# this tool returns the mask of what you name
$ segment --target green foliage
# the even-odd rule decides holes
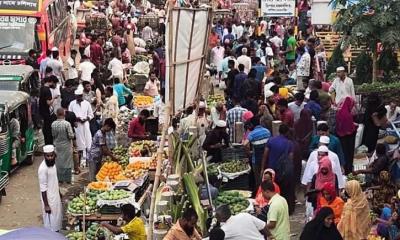
[[[372,94],[376,94],[380,96],[386,102],[394,101],[398,101],[398,97],[400,94],[400,86],[399,77],[393,76],[394,77],[391,83],[378,82],[359,85],[356,85],[355,88],[356,94],[361,94],[359,95],[367,96]]]
[[[335,48],[331,56],[327,65],[327,69],[326,76],[328,79],[331,74],[336,72],[336,68],[341,66],[345,66],[346,64],[343,57],[343,52],[341,49],[341,43],[339,43]]]
[[[399,65],[397,58],[396,52],[394,50],[387,48],[389,49],[384,49],[380,55],[378,61],[378,69],[383,70],[384,74],[384,81],[388,81],[391,80],[386,78],[389,78],[392,72],[392,71],[396,71]]]
[[[362,51],[357,57],[355,61],[356,69],[356,76],[354,80],[355,84],[371,83],[372,79],[372,59],[370,55],[365,51]]]
[[[367,45],[371,51],[376,51],[377,42],[381,42],[385,48],[397,48],[400,40],[400,24],[398,24],[400,17],[400,1],[386,0],[381,0],[377,1],[373,0],[360,0],[359,2],[350,6],[346,9],[340,10],[335,26],[337,30],[345,33],[353,43],[361,43]],[[343,0],[331,0],[334,2],[343,2]],[[368,9],[373,9],[373,11],[368,12]]]

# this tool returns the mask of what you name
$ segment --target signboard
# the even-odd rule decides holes
[[[26,28],[24,27],[28,24],[34,24],[36,23],[36,19],[34,18],[22,16],[0,16],[0,29],[17,29]]]
[[[262,0],[261,3],[261,9],[263,16],[268,17],[292,17],[296,14],[295,13],[296,0]]]
[[[0,10],[10,10],[29,11],[38,11],[39,9],[39,0],[0,0]]]

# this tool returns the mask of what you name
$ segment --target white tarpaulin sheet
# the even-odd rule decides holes
[[[168,13],[172,15],[167,18],[173,22],[167,22],[166,37],[166,91],[166,100],[171,102],[172,114],[188,106],[194,102],[200,87],[206,49],[207,49],[209,29],[210,27],[209,19],[211,13],[209,9],[197,9],[175,8]]]
[[[330,0],[315,0],[312,2],[311,9],[311,18],[312,24],[325,24],[327,25],[332,24],[332,9],[330,5],[329,7]]]

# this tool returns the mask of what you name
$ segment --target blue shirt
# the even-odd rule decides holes
[[[256,77],[255,79],[259,82],[261,82],[263,80],[266,70],[266,66],[262,64],[257,64],[251,68],[254,68],[255,69],[257,73],[256,72]]]
[[[125,105],[126,103],[125,96],[123,95],[132,94],[132,91],[128,88],[122,83],[118,83],[113,86],[114,91],[117,93],[118,98],[118,102],[119,106]]]
[[[293,151],[293,146],[292,142],[287,139],[286,137],[282,136],[278,136],[270,139],[266,145],[267,146],[269,150],[268,159],[268,163],[267,168],[272,168],[273,170],[277,170],[279,157],[280,158],[289,148],[289,153]]]
[[[268,140],[271,136],[271,134],[269,130],[265,128],[260,125],[259,125],[253,129],[248,135],[247,138],[251,144],[253,153],[252,154],[252,163],[257,165],[261,164],[262,159],[265,147],[268,141]]]
[[[233,92],[235,97],[241,98],[243,94],[241,88],[243,83],[247,78],[247,74],[243,72],[240,72],[240,73],[236,75],[234,80],[233,87]]]
[[[315,118],[318,121],[320,118],[321,110],[321,106],[316,102],[312,100],[310,100],[304,107],[305,109],[309,109],[312,113],[312,114]]]

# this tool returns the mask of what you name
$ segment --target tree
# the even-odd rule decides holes
[[[347,6],[347,9],[341,9],[338,14],[337,21],[335,24],[337,30],[344,33],[352,44],[359,45],[366,45],[368,50],[372,53],[372,80],[376,82],[377,76],[377,69],[378,49],[380,43],[383,49],[396,49],[399,47],[400,37],[400,24],[398,24],[400,20],[400,1],[396,0],[360,0],[359,2],[352,5]],[[342,4],[349,1],[344,0],[333,0],[331,4]]]
[[[346,64],[343,57],[343,52],[341,49],[341,43],[339,43],[335,48],[331,56],[327,65],[326,79],[330,79],[331,74],[337,73],[336,72],[336,68],[341,66],[345,67]]]

